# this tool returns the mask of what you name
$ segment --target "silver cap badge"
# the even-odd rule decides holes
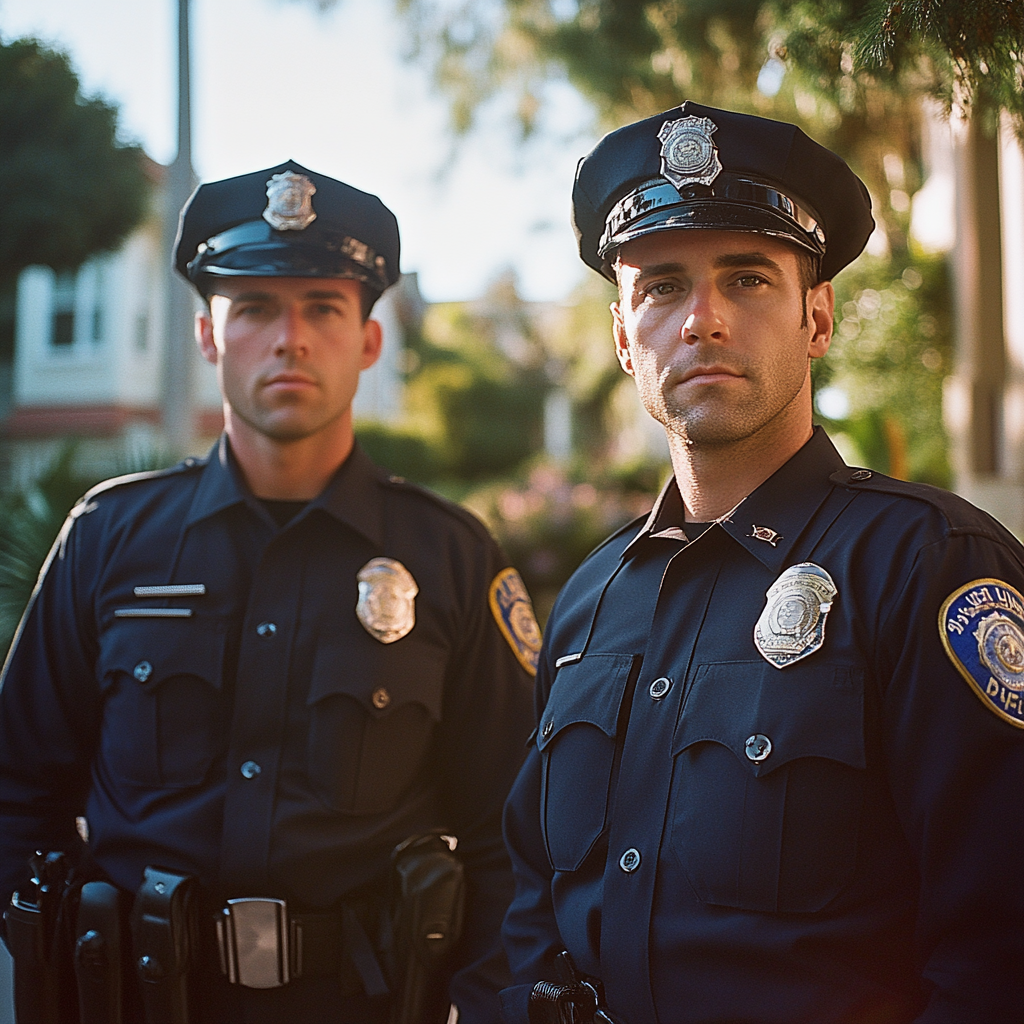
[[[382,643],[388,644],[397,641],[409,633],[415,624],[414,600],[418,590],[418,585],[409,571],[398,561],[384,557],[377,557],[367,562],[357,574],[358,588],[358,598],[356,612],[359,621],[370,634]]]
[[[780,669],[817,651],[823,644],[826,619],[838,590],[828,572],[816,564],[808,562],[791,566],[784,571],[768,590],[766,604],[754,628],[754,641],[758,650],[769,663]]]
[[[315,220],[318,214],[313,210],[311,200],[317,189],[307,176],[291,171],[273,175],[267,183],[268,204],[262,216],[275,230],[303,230]]]
[[[687,116],[680,119],[663,123],[657,137],[662,141],[661,156],[661,174],[678,189],[690,184],[710,185],[723,169],[719,159],[717,147],[711,137],[718,127],[710,119],[691,116]]]

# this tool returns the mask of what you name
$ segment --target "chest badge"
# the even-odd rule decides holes
[[[1004,582],[993,579],[979,579],[960,587],[945,600],[939,614],[940,635],[945,649],[952,662],[987,708],[1014,726],[1024,729],[1024,598],[1019,591]]]
[[[532,675],[536,675],[542,640],[541,630],[536,620],[528,592],[518,572],[512,567],[503,570],[494,578],[489,589],[489,601],[492,613],[499,628],[523,668]]]
[[[409,571],[397,560],[378,556],[365,564],[357,574],[358,588],[357,617],[368,633],[382,643],[392,643],[407,635],[415,625],[414,599],[418,592],[418,585]]]
[[[767,591],[765,607],[754,628],[754,642],[762,656],[771,664],[780,669],[817,651],[823,644],[826,619],[838,590],[828,572],[814,563],[804,562],[787,568]]]

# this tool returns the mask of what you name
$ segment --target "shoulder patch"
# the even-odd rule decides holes
[[[489,601],[491,610],[497,625],[523,667],[532,676],[536,675],[542,640],[541,632],[536,620],[529,595],[519,573],[510,567],[499,572],[489,587]]]
[[[1018,728],[1024,729],[1024,596],[1012,586],[999,580],[984,578],[968,583],[954,591],[943,603],[939,613],[938,625],[943,645],[952,662],[985,706],[1001,718]]]

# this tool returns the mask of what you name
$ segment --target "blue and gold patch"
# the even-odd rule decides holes
[[[532,675],[536,675],[542,639],[541,632],[536,620],[529,595],[519,573],[512,567],[500,571],[489,587],[489,603],[496,622],[522,666]]]
[[[951,660],[985,705],[999,716],[1016,727],[1024,729],[1024,597],[1014,588],[1004,582],[993,579],[978,579],[961,587],[946,599],[939,613],[939,629],[943,644]]]

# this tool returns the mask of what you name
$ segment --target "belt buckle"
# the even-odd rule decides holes
[[[281,987],[289,982],[292,954],[288,912],[285,900],[262,898],[239,898],[228,900],[216,924],[222,971],[231,983],[257,989]]]

